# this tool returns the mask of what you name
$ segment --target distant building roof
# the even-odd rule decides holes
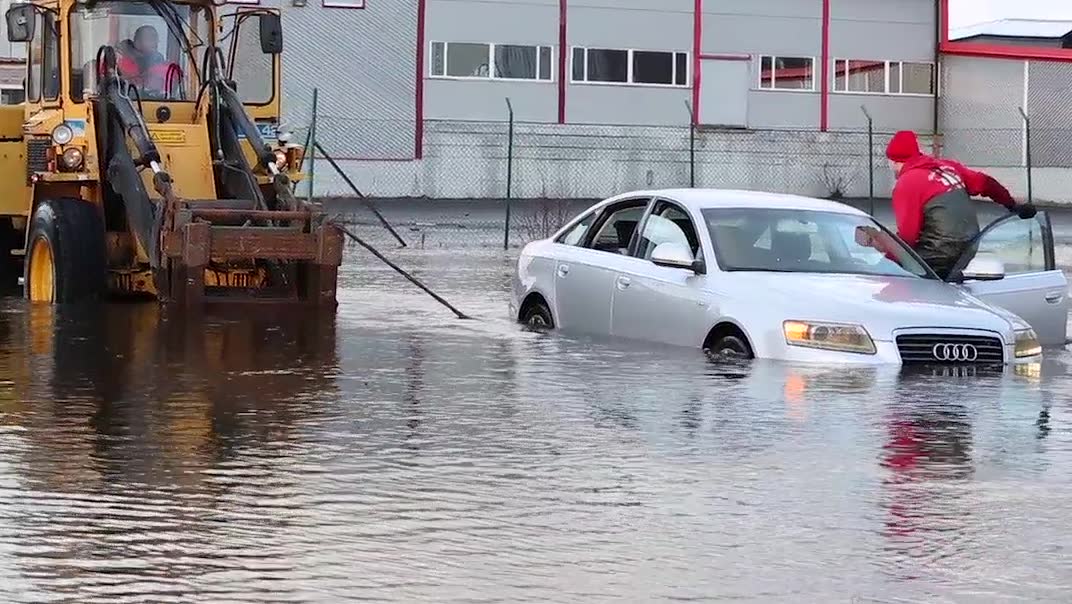
[[[950,39],[955,40],[962,40],[978,37],[1033,38],[1060,40],[1072,32],[1072,20],[1011,19],[1002,19],[954,29],[950,33]]]

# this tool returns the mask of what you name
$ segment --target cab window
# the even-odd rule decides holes
[[[686,212],[679,207],[668,202],[659,202],[645,222],[638,249],[638,256],[649,261],[657,245],[670,242],[679,243],[689,248],[694,257],[698,257],[700,249],[699,242],[694,225]]]
[[[59,25],[53,12],[45,12],[41,16],[43,43],[43,51],[42,64],[43,68],[42,79],[43,96],[45,100],[57,100],[60,92],[59,51]]]
[[[230,77],[235,83],[237,93],[244,104],[267,105],[273,100],[275,87],[274,74],[274,56],[263,52],[260,45],[259,19],[256,15],[250,16],[239,13],[234,22],[236,29],[232,35],[231,58],[228,62]]]
[[[28,49],[28,66],[26,80],[27,99],[31,102],[41,101],[41,77],[44,58],[45,39],[42,15],[37,11],[35,18],[34,34]]]
[[[1042,225],[1038,219],[1022,219],[1012,217],[988,231],[980,237],[977,254],[984,253],[994,255],[1004,263],[1006,274],[1019,274],[1045,271],[1047,266],[1046,242]]]
[[[646,207],[646,201],[640,201],[633,204],[614,210],[601,225],[592,240],[590,247],[597,250],[624,255],[628,254],[629,245]]]

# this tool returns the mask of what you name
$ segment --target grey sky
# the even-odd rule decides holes
[[[951,0],[950,11],[950,24],[952,28],[962,27],[982,22],[1006,18],[1059,19],[1072,20],[1072,1],[1066,0]]]

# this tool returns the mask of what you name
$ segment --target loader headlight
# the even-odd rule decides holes
[[[275,159],[275,163],[277,168],[282,169],[287,166],[288,160],[287,155],[285,151],[276,149],[274,152]]]
[[[875,344],[866,329],[860,325],[790,320],[783,323],[783,331],[787,345],[836,351],[866,354],[876,354]]]
[[[53,143],[57,145],[65,145],[73,141],[74,133],[71,127],[64,123],[55,127],[52,132],[51,135]]]
[[[61,157],[63,167],[68,170],[75,170],[81,167],[84,159],[84,156],[82,150],[76,147],[72,147],[64,150],[64,151]]]

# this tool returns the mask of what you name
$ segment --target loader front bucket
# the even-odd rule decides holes
[[[323,221],[323,215],[308,210],[278,211],[222,208],[190,203],[177,213],[174,226],[163,235],[164,266],[158,278],[158,296],[164,301],[184,306],[193,306],[217,302],[280,302],[332,307],[336,305],[337,274],[343,255],[343,234],[339,226]]]

